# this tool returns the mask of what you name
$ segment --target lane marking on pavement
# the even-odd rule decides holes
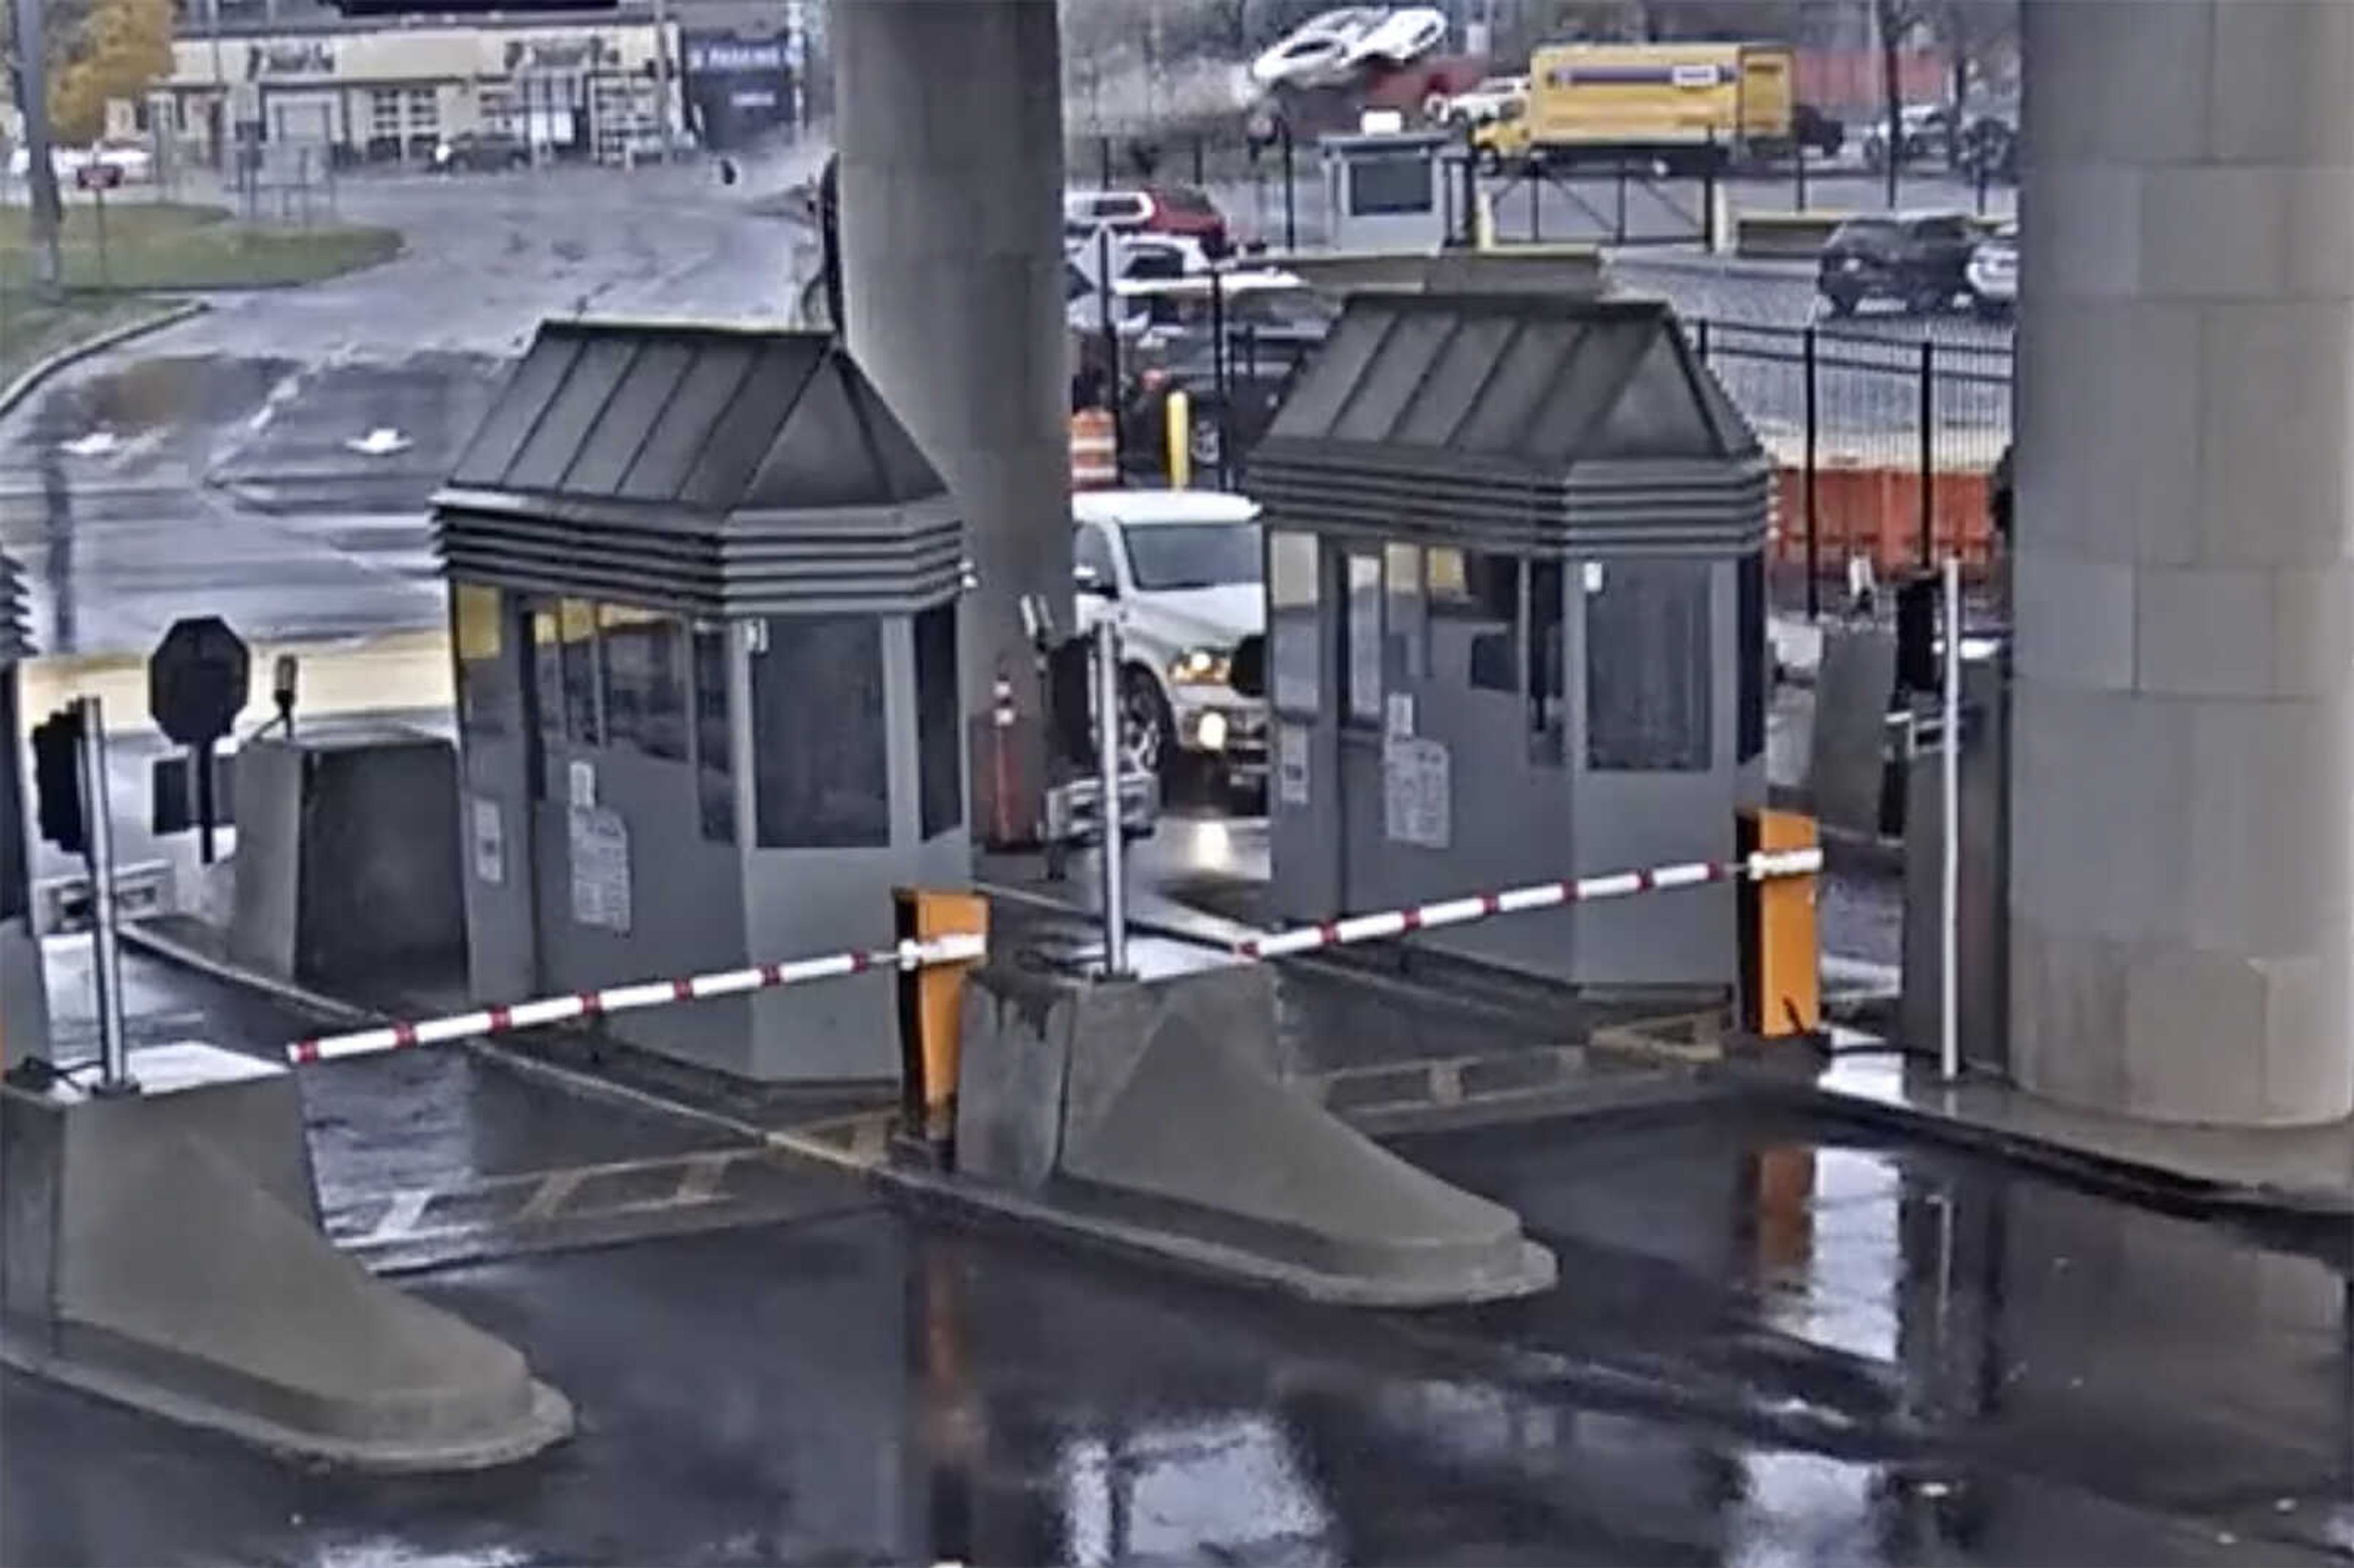
[[[717,1196],[733,1157],[726,1154],[692,1156],[688,1159],[673,1196],[673,1202],[683,1205],[710,1202]]]
[[[360,1247],[377,1245],[404,1238],[417,1230],[427,1210],[440,1192],[432,1189],[409,1189],[395,1192],[388,1206],[368,1232],[345,1244],[348,1246]]]
[[[519,1225],[551,1220],[565,1207],[595,1171],[593,1168],[583,1167],[557,1172],[546,1177],[533,1192],[508,1223]]]

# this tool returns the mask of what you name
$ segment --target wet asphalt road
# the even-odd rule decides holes
[[[1012,1235],[960,1234],[869,1199],[804,1222],[461,1267],[415,1283],[424,1296],[515,1340],[580,1406],[581,1435],[541,1460],[486,1476],[379,1481],[306,1471],[9,1375],[1,1392],[13,1453],[0,1478],[0,1554],[12,1563],[2320,1563],[2354,1547],[2347,1466],[2346,1280],[2319,1266],[2001,1172],[1860,1146],[1822,1129],[1733,1121],[1489,1136],[1416,1150],[1447,1172],[1520,1206],[1564,1258],[1564,1287],[1526,1304],[1405,1318],[1306,1308],[1093,1259]],[[1802,1201],[1759,1200],[1801,1170]]]
[[[580,1407],[580,1436],[540,1460],[485,1476],[387,1480],[310,1471],[11,1374],[0,1378],[0,1560],[11,1563],[379,1564],[870,1562],[2323,1563],[2354,1557],[2354,1294],[2347,1251],[2157,1213],[1976,1158],[1892,1144],[1832,1124],[1718,1106],[1406,1140],[1400,1148],[1443,1175],[1511,1205],[1562,1259],[1562,1286],[1529,1301],[1416,1315],[1312,1308],[903,1210],[845,1174],[789,1161],[737,1208],[694,1217],[725,1228],[551,1254],[490,1245],[402,1283],[518,1344]],[[346,1238],[387,1194],[445,1188],[460,1209],[520,1173],[726,1152],[729,1136],[707,1125],[577,1096],[459,1051],[423,1051],[310,1068],[304,1094],[329,1228]],[[268,1043],[310,1031],[287,1009],[135,958],[127,968],[135,1037]],[[66,1055],[90,1033],[70,961],[55,977]]]

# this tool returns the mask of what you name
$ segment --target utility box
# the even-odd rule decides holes
[[[1693,352],[1664,302],[1485,294],[1363,296],[1352,302],[1255,454],[1248,488],[1265,508],[1269,639],[1272,891],[1282,916],[1308,922],[1537,882],[1733,856],[1738,810],[1764,803],[1767,657],[1763,581],[1770,471],[1755,435]],[[1716,885],[1507,916],[1418,935],[1413,941],[1584,989],[1730,993],[1741,974],[1734,890]]]
[[[892,943],[894,886],[962,885],[970,874],[957,622],[963,549],[960,518],[938,475],[836,340],[823,334],[567,322],[545,325],[436,502],[439,537],[450,580],[463,764],[462,831],[472,991],[484,1004]],[[877,974],[613,1016],[605,1027],[642,1047],[750,1079],[781,1082],[891,1080],[898,1065],[892,976]]]
[[[1438,132],[1331,134],[1318,139],[1330,221],[1329,247],[1346,253],[1430,252],[1442,248],[1464,218],[1449,171],[1458,166],[1447,154],[1457,139]]]
[[[1959,873],[1957,911],[1957,1007],[1960,1057],[1967,1067],[2003,1077],[2009,1074],[2009,698],[2007,652],[1995,640],[1964,637],[1959,808]],[[1914,693],[1906,718],[1903,905],[1901,1030],[1908,1045],[1933,1052],[1939,1048],[1943,964],[1941,936],[1944,814],[1943,746],[1950,741],[1929,727],[1939,719],[1939,694]]]

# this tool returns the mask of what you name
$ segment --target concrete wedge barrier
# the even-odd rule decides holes
[[[1234,965],[1149,980],[1107,980],[991,965],[968,982],[956,1156],[960,1183],[992,1183],[1020,1197],[1025,1217],[1050,1219],[1123,1245],[1315,1299],[1363,1306],[1424,1307],[1517,1297],[1550,1287],[1558,1274],[1553,1255],[1528,1239],[1511,1211],[1452,1186],[1391,1153],[1278,1078],[1270,980],[1262,966]]]
[[[0,1357],[11,1365],[179,1422],[213,1428],[290,1455],[381,1471],[471,1469],[523,1458],[570,1435],[573,1412],[511,1346],[376,1279],[331,1244],[317,1225],[296,1083],[283,1070],[199,1046],[133,1052],[133,1074],[151,1082],[141,1097],[98,1100],[65,1086],[39,1092],[0,1086]],[[199,1062],[189,1082],[190,1053],[227,1062]]]

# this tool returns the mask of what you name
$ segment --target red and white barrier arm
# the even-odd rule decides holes
[[[1815,875],[1823,868],[1823,854],[1819,847],[1757,853],[1737,861],[1677,864],[1585,878],[1530,885],[1496,893],[1475,895],[1405,909],[1360,915],[1237,941],[1233,951],[1246,959],[1265,959],[1330,947],[1393,938],[1420,930],[1466,924],[1502,915],[1733,881],[1757,882]]]
[[[889,948],[849,952],[680,979],[655,980],[487,1009],[418,1022],[401,1022],[340,1035],[306,1040],[286,1047],[288,1060],[299,1065],[503,1033],[580,1018],[738,994],[889,968],[910,970],[936,964],[973,961],[986,956],[986,939],[977,935],[955,935],[925,941],[903,941]]]

